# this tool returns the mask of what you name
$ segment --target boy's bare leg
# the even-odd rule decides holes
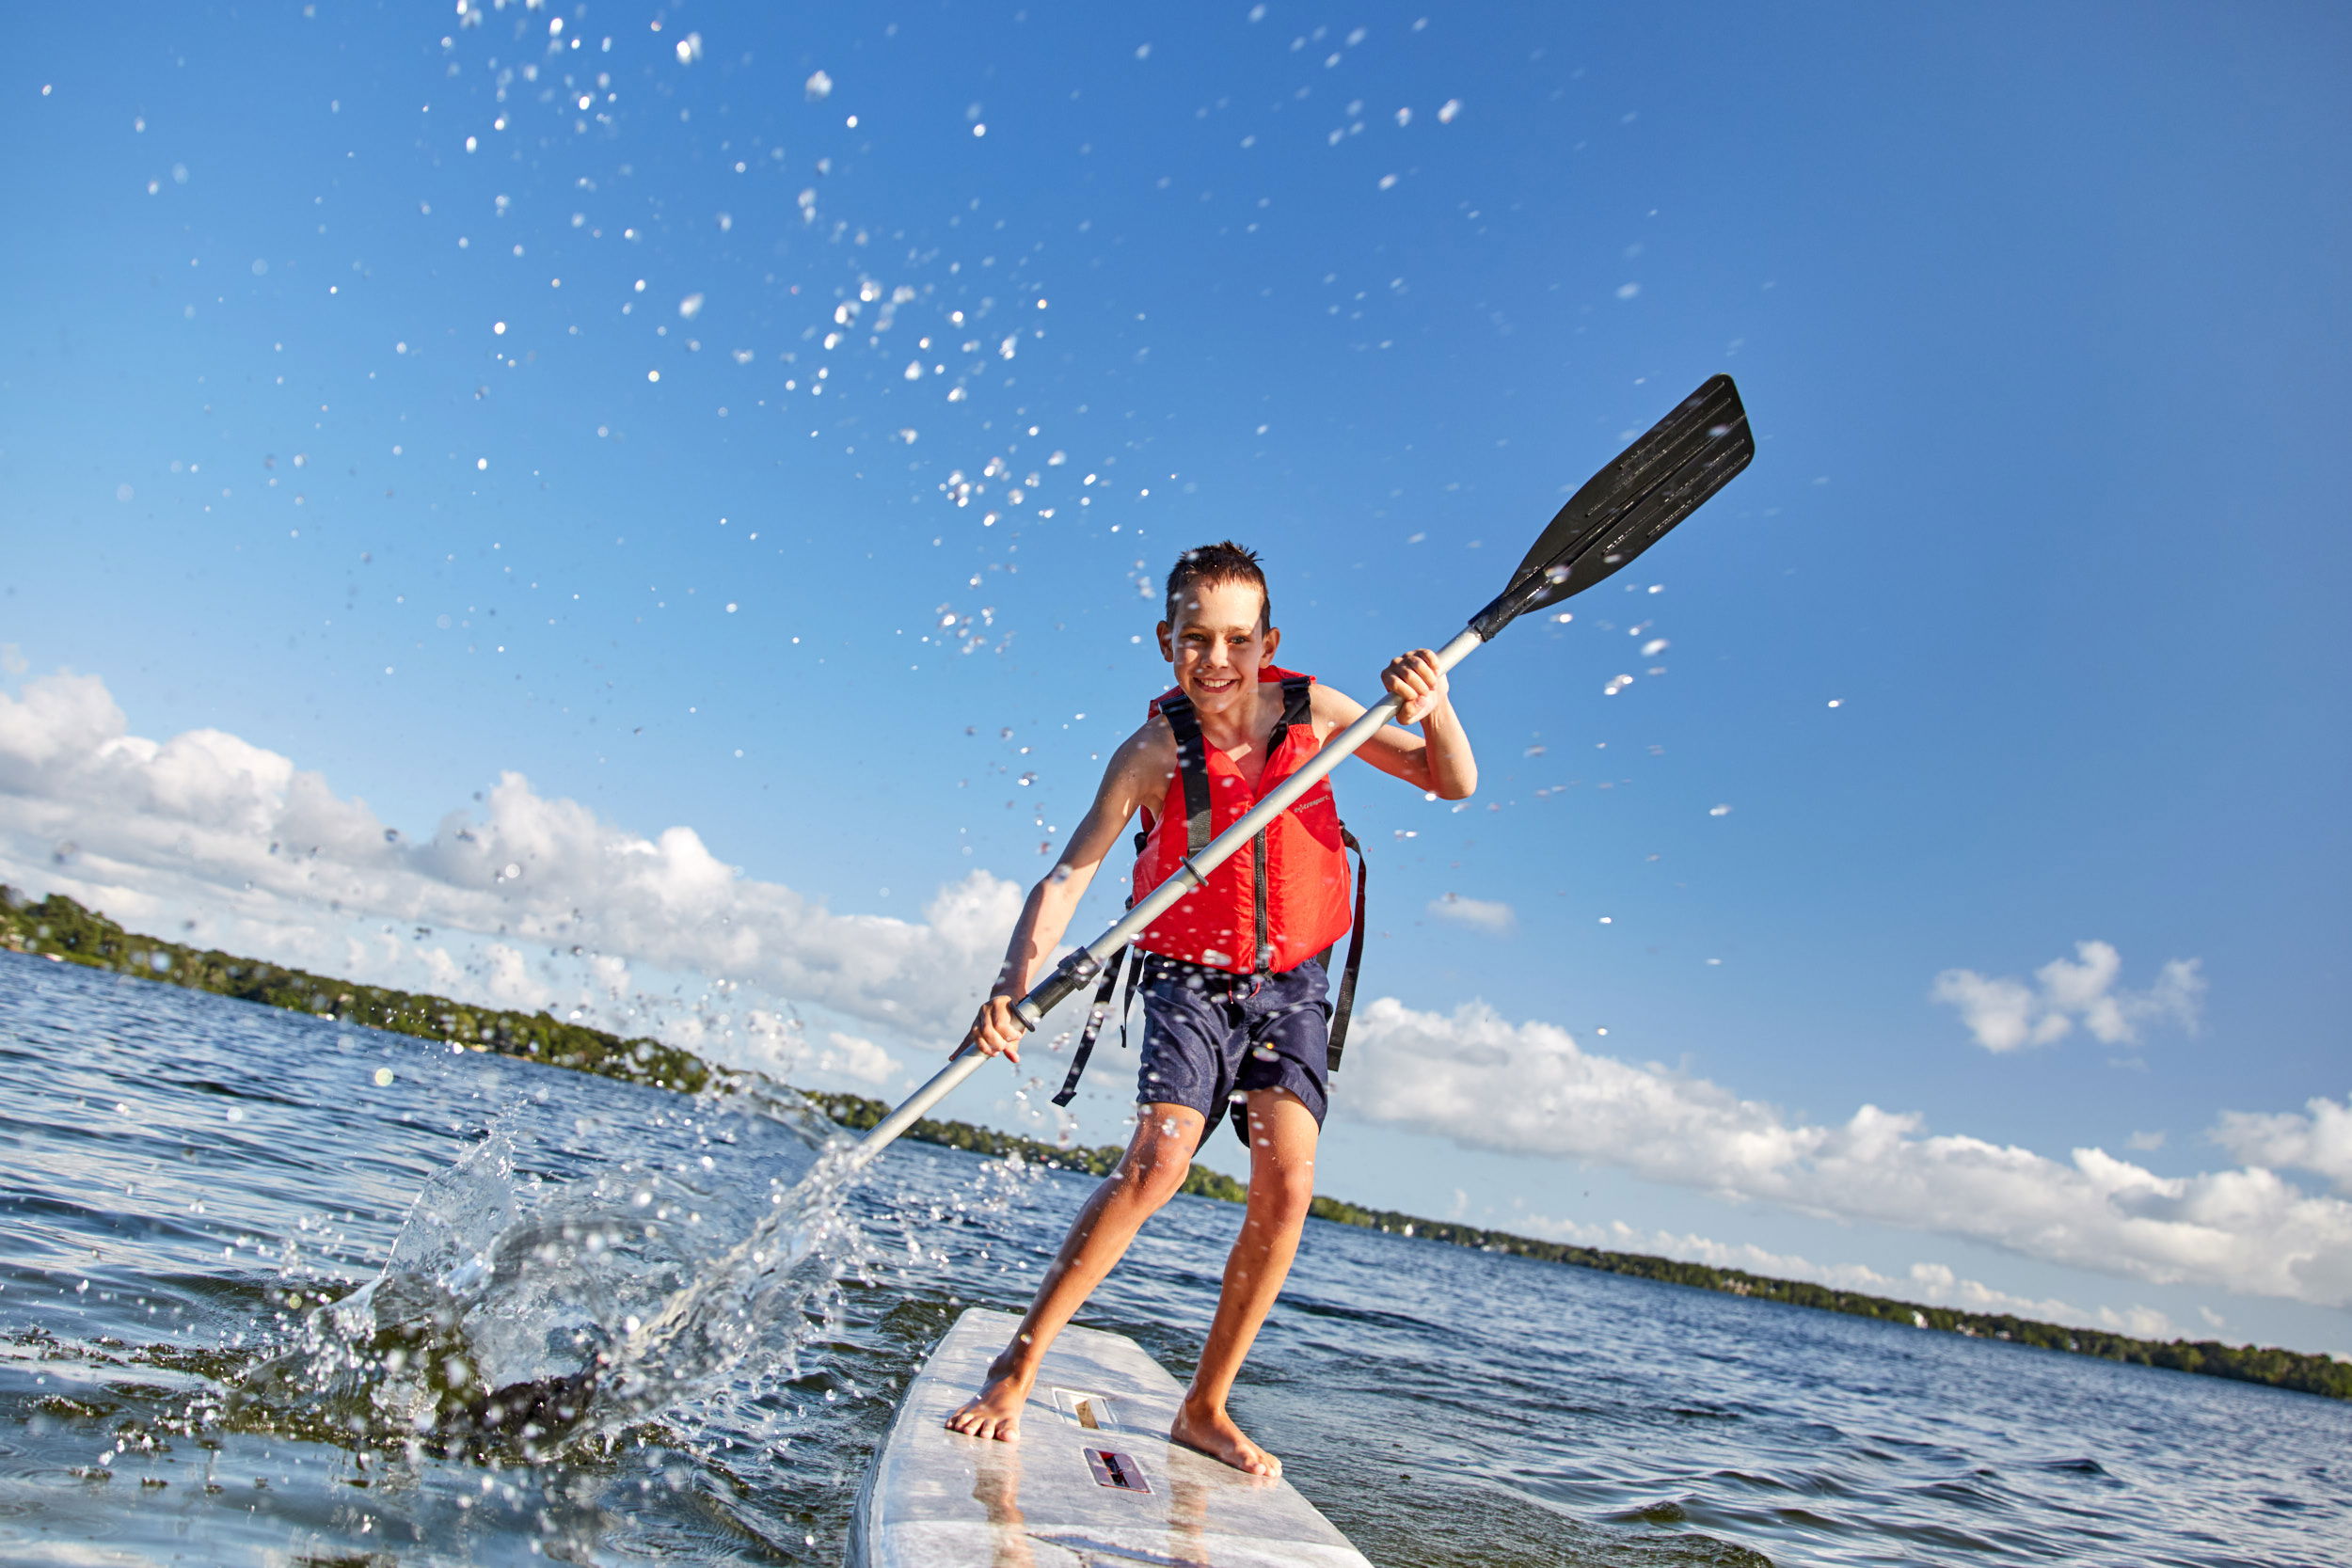
[[[982,1391],[948,1417],[947,1428],[966,1434],[1009,1441],[1017,1437],[1020,1415],[1044,1354],[1055,1338],[1120,1259],[1144,1222],[1182,1187],[1201,1137],[1204,1118],[1199,1111],[1171,1103],[1141,1106],[1137,1127],[1120,1164],[1087,1200],[1043,1279],[1011,1342],[991,1364]]]
[[[1248,1095],[1251,1172],[1243,1227],[1228,1259],[1219,1303],[1204,1350],[1171,1432],[1172,1438],[1247,1472],[1271,1477],[1280,1475],[1280,1462],[1249,1440],[1228,1416],[1226,1402],[1236,1375],[1290,1269],[1312,1198],[1314,1158],[1319,1130],[1311,1112],[1288,1090],[1269,1089]]]

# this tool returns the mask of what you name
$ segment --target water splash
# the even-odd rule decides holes
[[[485,1137],[421,1190],[378,1275],[350,1293],[307,1313],[285,1349],[243,1377],[221,1413],[235,1425],[260,1418],[362,1449],[504,1451],[534,1460],[567,1447],[608,1440],[633,1423],[702,1396],[748,1394],[797,1372],[797,1353],[831,1313],[842,1273],[860,1264],[868,1246],[844,1212],[849,1145],[795,1095],[753,1080],[691,1101],[665,1154],[622,1158],[564,1176],[564,1156],[531,1131],[528,1105],[512,1106],[493,1120]]]

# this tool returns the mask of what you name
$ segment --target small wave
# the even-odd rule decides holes
[[[1377,1307],[1361,1307],[1302,1295],[1296,1300],[1285,1299],[1284,1307],[1308,1316],[1362,1325],[1394,1328],[1418,1333],[1443,1333],[1442,1326],[1413,1315]]]
[[[1690,1514],[1682,1500],[1665,1499],[1603,1513],[1601,1517],[1613,1523],[1657,1526],[1684,1524],[1690,1520]]]
[[[304,1109],[305,1102],[298,1099],[274,1093],[251,1085],[234,1085],[208,1078],[184,1078],[167,1075],[161,1075],[166,1082],[184,1090],[218,1097],[296,1109]]]
[[[1794,1483],[1772,1475],[1732,1468],[1722,1468],[1712,1472],[1710,1479],[1761,1490],[1777,1491],[1794,1491],[1802,1489]]]

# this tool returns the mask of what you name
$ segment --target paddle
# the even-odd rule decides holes
[[[1515,570],[1506,587],[1435,656],[1441,669],[1449,670],[1518,617],[1590,588],[1623,567],[1715,493],[1748,464],[1756,451],[1744,410],[1729,375],[1712,376],[1668,416],[1600,470],[1563,506]],[[1105,962],[1392,718],[1401,705],[1392,694],[1371,707],[1245,815],[1189,859],[1092,942],[1069,954],[1013,1007],[1032,1030],[1052,1007],[1099,976]],[[948,1064],[866,1134],[854,1155],[862,1164],[896,1139],[982,1065],[984,1054],[966,1045]]]

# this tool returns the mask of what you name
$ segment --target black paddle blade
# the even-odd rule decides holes
[[[1564,505],[1515,571],[1510,585],[1470,624],[1487,641],[1518,616],[1590,588],[1628,563],[1724,486],[1752,461],[1756,450],[1743,405],[1728,374],[1710,377],[1680,405],[1595,475]]]

